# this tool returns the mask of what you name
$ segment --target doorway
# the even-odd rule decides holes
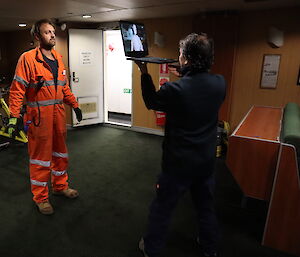
[[[131,126],[132,122],[132,62],[127,60],[126,59],[123,48],[123,44],[120,30],[108,30],[104,32],[104,103],[105,123],[127,126]]]

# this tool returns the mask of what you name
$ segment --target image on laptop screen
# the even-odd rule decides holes
[[[144,25],[139,23],[135,23],[126,21],[120,21],[120,28],[123,42],[124,46],[125,55],[129,57],[143,57],[148,55],[148,50],[146,34]]]

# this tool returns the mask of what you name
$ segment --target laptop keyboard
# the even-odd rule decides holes
[[[150,61],[148,60],[155,61],[165,61],[174,62],[177,60],[165,58],[155,57],[142,57],[138,59],[143,62],[144,61]]]
[[[165,58],[155,57],[127,57],[128,60],[138,61],[148,63],[156,63],[160,64],[167,63],[174,63],[179,61],[177,60]]]

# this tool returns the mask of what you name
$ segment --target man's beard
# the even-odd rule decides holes
[[[47,42],[43,40],[41,41],[41,45],[44,49],[49,50],[50,50],[54,47],[56,42],[55,43],[55,39],[52,41]]]

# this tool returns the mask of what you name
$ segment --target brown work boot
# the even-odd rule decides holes
[[[80,195],[79,194],[77,190],[69,188],[59,191],[54,191],[53,189],[53,194],[56,195],[61,195],[66,197],[67,198],[72,198],[70,199],[76,198]]]
[[[50,215],[54,213],[54,211],[52,205],[48,202],[50,201],[44,201],[46,202],[42,202],[36,203],[36,204],[40,212],[45,215]]]

